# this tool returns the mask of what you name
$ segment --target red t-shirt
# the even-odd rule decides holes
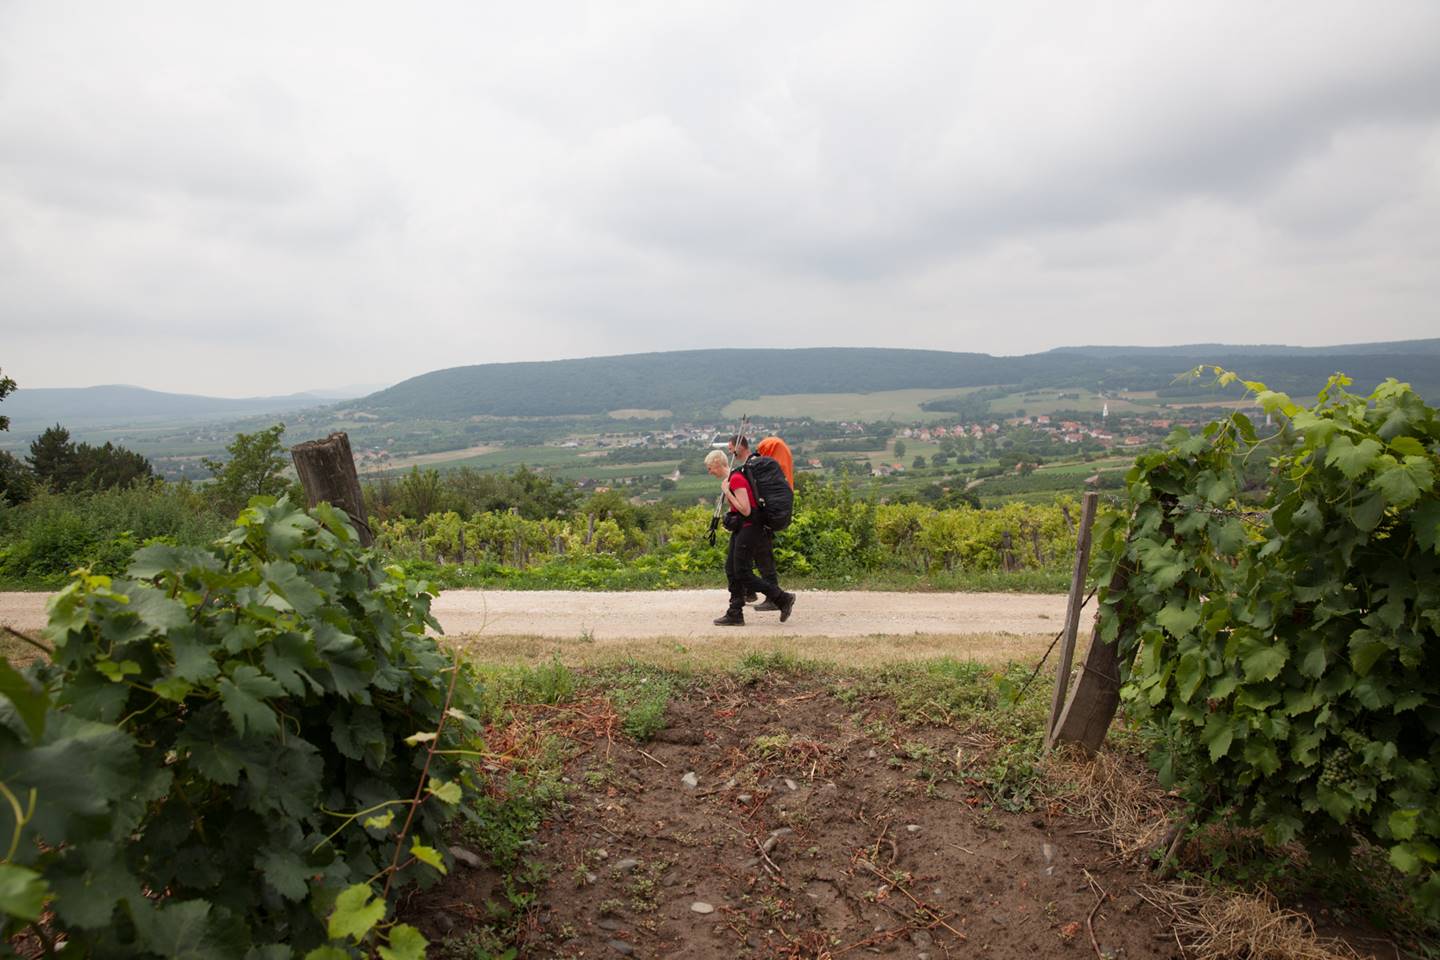
[[[748,481],[740,471],[734,469],[729,476],[729,485],[731,492],[737,495],[742,489],[746,494],[753,514],[755,503],[754,494]],[[751,525],[752,521],[747,518],[742,525],[747,526]]]

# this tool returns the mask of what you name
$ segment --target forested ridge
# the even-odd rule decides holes
[[[1156,389],[1170,386],[1177,375],[1201,361],[1249,371],[1282,389],[1300,393],[1319,389],[1338,366],[1364,384],[1391,376],[1412,383],[1422,396],[1440,393],[1440,364],[1435,363],[1440,340],[1412,342],[1404,353],[1373,353],[1367,344],[1350,353],[1339,347],[1275,355],[1274,349],[1216,345],[1211,352],[1185,347],[1154,353],[1128,353],[1132,348],[1085,348],[1015,357],[919,350],[852,348],[697,350],[538,362],[471,365],[439,370],[410,379],[351,404],[355,408],[388,417],[541,416],[592,414],[627,408],[668,409],[677,415],[712,414],[730,401],[768,394],[869,392],[913,388],[958,388],[1002,384],[1036,387],[1068,386],[1116,389]],[[1113,349],[1125,355],[1091,354]]]

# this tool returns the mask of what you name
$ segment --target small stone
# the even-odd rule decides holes
[[[784,782],[789,791],[798,791],[798,784],[793,780],[785,777]]]
[[[630,944],[624,941],[616,939],[612,939],[606,942],[609,947],[622,955],[628,956],[634,953],[634,947]]]
[[[483,860],[476,854],[460,846],[452,845],[448,847],[448,851],[456,861],[466,866],[475,869],[480,869],[483,865]]]
[[[878,757],[877,751],[873,749],[868,749],[865,755],[867,759],[877,759]]]
[[[1054,863],[1056,848],[1053,844],[1046,842],[1042,844],[1042,856],[1045,864],[1041,871],[1044,876],[1053,876],[1055,871]]]
[[[691,771],[683,775],[681,783],[688,789],[695,789],[698,785],[698,777],[695,772]]]
[[[616,931],[622,929],[624,925],[622,922],[614,918],[606,917],[597,922],[596,926],[603,930],[610,931]]]
[[[734,778],[730,778],[725,784],[724,789],[732,789],[737,786],[737,782]]]
[[[930,960],[930,954],[926,952],[919,952],[916,956],[916,960]]]
[[[923,950],[927,949],[933,945],[933,939],[930,933],[923,929],[917,929],[911,931],[909,935],[911,941],[916,948]]]
[[[736,800],[743,804],[748,804],[753,800],[752,795],[747,793],[737,794]]]
[[[584,875],[586,884],[595,884],[598,880],[598,876],[592,872],[588,872]]]
[[[788,836],[793,834],[793,829],[788,827],[782,827],[770,831],[769,837],[781,837]]]
[[[708,914],[713,913],[715,908],[711,904],[701,901],[696,901],[691,904],[691,910],[698,914]]]
[[[908,824],[905,829],[910,833],[913,834],[920,832],[921,828],[919,824]]]
[[[616,862],[613,866],[615,870],[624,872],[633,870],[639,866],[640,860],[633,858],[626,858]]]

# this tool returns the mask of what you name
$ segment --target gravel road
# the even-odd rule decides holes
[[[652,592],[518,591],[452,590],[440,595],[433,610],[447,635],[524,636],[605,639],[734,635],[742,630],[712,626],[711,620],[724,612],[726,598],[722,590],[717,589]],[[744,636],[857,637],[880,635],[1055,634],[1063,623],[1066,597],[1060,594],[864,592],[802,591],[790,621],[781,625],[777,614],[748,612]],[[28,632],[44,627],[46,593],[0,592],[0,623]]]

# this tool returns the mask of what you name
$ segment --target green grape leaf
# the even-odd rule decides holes
[[[141,622],[154,631],[163,632],[184,627],[189,623],[189,611],[183,603],[170,597],[159,589],[139,584],[130,584],[127,589],[127,595],[130,599],[130,610],[140,618]]]
[[[1208,747],[1211,763],[1216,762],[1227,754],[1233,741],[1234,731],[1230,716],[1222,712],[1217,712],[1210,715],[1201,734],[1201,741]]]
[[[1392,836],[1398,840],[1408,840],[1414,836],[1421,810],[1414,808],[1393,811],[1388,819],[1388,826]]]
[[[153,688],[158,695],[168,700],[181,703],[194,688],[190,683],[177,677],[168,677],[154,683]]]
[[[254,732],[265,734],[278,732],[278,724],[275,713],[261,698],[283,696],[285,691],[275,680],[264,675],[255,667],[247,665],[238,668],[230,678],[222,678],[218,684],[223,707],[239,733]]]
[[[387,946],[381,946],[378,951],[382,960],[425,960],[428,941],[415,927],[402,923],[390,928]]]
[[[462,796],[462,788],[458,782],[450,781],[440,781],[432,776],[429,781],[429,789],[432,795],[447,804],[454,805],[460,803]]]
[[[1403,508],[1414,503],[1434,486],[1434,472],[1428,460],[1424,457],[1406,456],[1403,462],[1398,462],[1392,457],[1385,455],[1380,457],[1381,465],[1367,486],[1381,492],[1392,506]]]
[[[1428,500],[1415,508],[1411,515],[1411,521],[1416,541],[1421,547],[1435,553],[1440,553],[1440,500]]]
[[[0,863],[0,912],[20,919],[31,921],[38,919],[50,892],[48,886],[39,873],[28,868],[10,863]]]
[[[38,741],[44,734],[46,712],[49,707],[49,695],[29,679],[11,667],[7,661],[0,659],[0,695],[8,700],[33,741]]]
[[[343,939],[347,937],[357,942],[361,941],[375,925],[383,919],[386,909],[384,901],[374,895],[368,883],[359,883],[346,888],[336,899],[335,908],[327,923],[327,930],[331,939]]]
[[[1347,479],[1354,480],[1374,467],[1384,448],[1378,441],[1367,437],[1357,444],[1344,435],[1335,438],[1330,442],[1325,460],[1326,464],[1337,468]]]
[[[139,674],[141,669],[139,664],[132,660],[125,660],[119,663],[105,659],[101,659],[94,662],[95,668],[104,675],[113,683],[122,683],[125,677]]]
[[[1251,683],[1273,679],[1289,660],[1289,649],[1281,643],[1267,644],[1251,638],[1241,643],[1240,653],[1241,665],[1245,675],[1246,682]]]
[[[1324,639],[1314,634],[1305,634],[1299,640],[1297,644],[1299,659],[1297,666],[1302,675],[1311,678],[1319,678],[1324,672],[1327,660]]]
[[[1354,631],[1349,644],[1351,664],[1358,676],[1364,677],[1370,672],[1376,661],[1391,651],[1391,645],[1374,632],[1367,629]]]
[[[363,819],[363,826],[368,829],[383,830],[389,826],[393,821],[395,815],[393,810],[387,810],[380,814]]]
[[[432,867],[442,874],[448,873],[440,852],[435,849],[420,842],[418,838],[412,836],[410,853],[416,859]]]
[[[269,849],[256,856],[255,866],[262,871],[266,883],[288,900],[297,901],[303,900],[308,892],[307,878],[313,872],[293,850],[285,849]]]
[[[221,670],[214,658],[214,649],[205,642],[198,630],[190,627],[171,631],[165,636],[175,660],[174,677],[196,684],[203,684],[217,676]]]
[[[1176,638],[1183,638],[1190,634],[1199,623],[1202,611],[1199,602],[1194,602],[1185,607],[1173,602],[1164,607],[1156,616],[1156,622]]]
[[[162,907],[141,909],[134,912],[136,927],[142,941],[151,953],[164,957],[185,960],[222,960],[229,954],[209,941],[208,930],[211,904],[202,899],[167,903]]]

